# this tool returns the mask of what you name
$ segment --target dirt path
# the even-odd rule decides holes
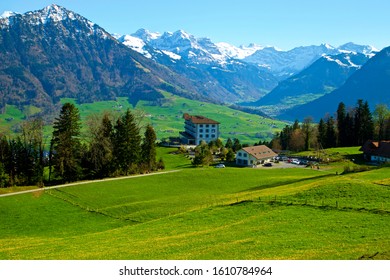
[[[72,186],[100,182],[104,182],[118,180],[129,179],[143,177],[148,176],[152,176],[170,173],[177,172],[181,171],[179,170],[172,170],[170,171],[158,172],[154,173],[126,176],[122,177],[110,178],[98,180],[93,180],[77,182],[54,186],[50,187],[38,188],[36,189],[23,191],[4,194],[1,194],[0,197],[3,197],[16,195],[29,193],[38,192],[46,190],[54,189]]]

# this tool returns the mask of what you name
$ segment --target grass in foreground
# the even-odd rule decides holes
[[[341,176],[305,169],[277,170],[237,169],[232,168],[220,169],[204,169],[190,169],[168,174],[76,186],[34,195],[22,195],[0,198],[0,259],[358,259],[373,256],[383,259],[390,259],[390,211],[388,182],[390,167],[371,171]],[[333,199],[340,201],[337,208]]]

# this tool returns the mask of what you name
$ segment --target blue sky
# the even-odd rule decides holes
[[[321,0],[317,1],[309,0],[192,0],[136,0],[55,0],[50,1],[42,0],[1,0],[0,5],[0,14],[4,11],[12,11],[22,13],[33,10],[37,10],[51,4],[55,3],[82,15],[104,28],[109,32],[121,34],[130,34],[141,28],[159,32],[174,31],[181,29],[198,37],[208,37],[215,42],[227,42],[237,46],[252,43],[275,46],[285,50],[299,46],[326,43],[336,46],[349,42],[372,45],[380,49],[390,45],[389,31],[390,27],[390,0]]]

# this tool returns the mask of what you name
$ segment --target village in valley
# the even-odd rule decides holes
[[[230,166],[260,168],[261,167],[285,168],[302,167],[309,167],[313,169],[320,169],[320,164],[329,164],[330,159],[324,151],[319,149],[312,151],[311,155],[296,155],[290,151],[273,149],[268,141],[267,145],[263,144],[251,145],[246,144],[242,145],[237,139],[232,140],[229,138],[224,146],[219,138],[220,134],[220,122],[200,115],[191,115],[184,113],[183,117],[185,130],[180,132],[181,137],[172,140],[173,145],[166,143],[162,145],[173,147],[178,147],[180,151],[189,155],[195,165],[212,165],[218,168],[225,168],[227,164]],[[390,162],[390,141],[379,141],[367,140],[360,149],[362,153],[362,159],[368,163],[375,165]],[[207,156],[201,153],[201,146],[210,148],[212,156],[207,159]],[[229,151],[222,152],[224,148],[231,148],[235,155],[226,156]],[[196,162],[195,157],[203,157]]]

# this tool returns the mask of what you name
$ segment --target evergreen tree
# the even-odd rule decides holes
[[[79,136],[80,136],[80,117],[78,109],[73,104],[65,103],[62,108],[59,117],[55,119],[53,127],[53,154],[52,156],[53,164],[56,174],[62,178],[65,182],[74,181],[80,178],[81,174],[81,144]]]
[[[113,170],[112,164],[114,152],[113,149],[112,137],[113,129],[109,114],[105,113],[101,119],[91,119],[88,121],[89,129],[89,144],[85,166],[88,171],[89,175],[95,178],[102,178],[110,176],[110,175]]]
[[[343,147],[344,147],[348,146],[347,139],[347,130],[346,115],[346,111],[345,104],[342,102],[340,102],[337,111],[337,123],[338,139],[338,143],[337,141],[338,146]]]
[[[311,139],[312,141],[313,130],[312,126],[313,118],[311,117],[306,117],[304,120],[302,127],[302,131],[304,136],[304,150],[307,151],[310,149]]]
[[[20,164],[21,172],[23,175],[24,184],[30,185],[35,184],[39,186],[43,186],[43,175],[44,169],[43,154],[44,150],[43,137],[43,121],[40,119],[34,119],[32,120],[26,121],[21,124],[21,128],[22,132],[19,140],[21,144],[21,148],[20,152],[22,153],[20,156],[22,160]]]
[[[0,135],[0,187],[6,187],[10,185],[9,174],[10,168],[10,164],[11,156],[9,143],[5,135]]]
[[[335,124],[333,117],[329,117],[327,120],[326,125],[326,139],[325,143],[324,148],[329,148],[336,147],[337,141],[336,135]]]
[[[134,117],[128,108],[124,115],[118,119],[116,124],[114,128],[114,155],[117,168],[119,172],[126,175],[130,173],[136,173],[140,162],[141,152],[141,141],[140,130],[138,126],[135,121]]]
[[[233,147],[233,151],[235,152],[239,151],[242,147],[242,145],[240,143],[239,139],[235,138],[237,139],[234,139]]]
[[[367,140],[372,139],[373,139],[374,129],[374,125],[371,112],[370,111],[369,106],[367,101],[363,103],[363,100],[359,99],[358,101],[358,105],[356,109],[355,118],[355,123],[356,141],[357,139],[356,145],[360,146],[364,144]]]
[[[233,149],[233,142],[230,137],[229,139],[228,137],[226,144],[225,143],[225,148],[229,149]]]
[[[345,145],[346,147],[353,146],[355,145],[356,139],[355,127],[354,118],[352,114],[348,112],[346,115],[344,122],[345,120]]]
[[[146,166],[147,170],[148,171],[152,171],[156,169],[156,134],[152,126],[148,125],[146,129],[142,146],[142,161],[145,166]]]

